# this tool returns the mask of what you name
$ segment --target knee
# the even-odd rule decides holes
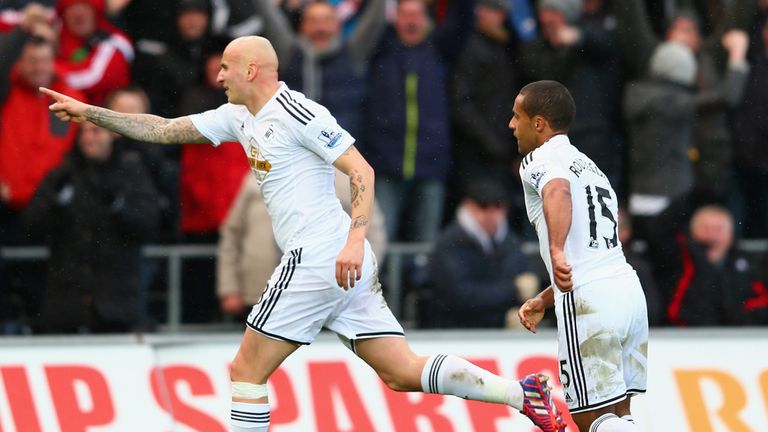
[[[247,381],[248,375],[248,370],[247,366],[238,355],[231,364],[230,369],[230,380],[233,382],[243,381]]]
[[[380,371],[378,374],[381,380],[392,390],[398,392],[405,392],[420,391],[420,383],[415,384],[403,374],[395,373],[387,371]]]

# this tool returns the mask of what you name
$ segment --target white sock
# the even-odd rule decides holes
[[[257,404],[237,402],[231,402],[231,409],[230,432],[265,432],[268,430],[270,415],[270,406],[268,403],[262,404]]]
[[[634,423],[634,417],[633,419],[632,415],[625,415],[621,417],[621,418],[629,422]]]
[[[427,361],[421,375],[421,383],[423,391],[427,393],[435,393],[458,396],[465,399],[496,403],[507,404],[518,410],[522,410],[523,400],[523,390],[519,382],[506,379],[493,374],[459,357],[441,354],[431,356]]]
[[[589,432],[632,432],[638,430],[634,423],[619,417],[612,413],[607,413],[597,418],[590,427]]]

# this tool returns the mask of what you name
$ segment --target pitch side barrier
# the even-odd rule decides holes
[[[189,259],[216,259],[217,245],[199,245],[157,245],[145,246],[142,250],[143,258],[151,260],[164,260],[167,284],[166,297],[166,309],[167,321],[160,331],[176,333],[182,329],[182,263]],[[392,243],[388,245],[384,271],[386,272],[386,287],[384,293],[388,303],[395,316],[409,324],[415,321],[417,313],[414,309],[413,302],[404,301],[403,276],[406,258],[417,256],[427,256],[432,250],[432,243]],[[48,248],[35,246],[25,247],[0,247],[0,258],[9,261],[40,261],[48,258]],[[768,253],[768,239],[739,240],[738,246],[740,250],[750,254]],[[524,242],[522,251],[530,256],[538,253],[538,244],[534,242]],[[643,252],[643,243],[635,243],[636,247]],[[405,303],[406,310],[402,310]]]

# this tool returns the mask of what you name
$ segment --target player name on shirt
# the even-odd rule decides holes
[[[568,169],[578,177],[586,170],[595,174],[603,178],[608,179],[604,174],[593,162],[579,158],[575,158]]]

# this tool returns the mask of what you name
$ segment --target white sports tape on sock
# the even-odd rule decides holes
[[[268,396],[267,385],[265,384],[254,384],[242,382],[231,382],[232,393],[232,397],[246,399],[260,399]]]

